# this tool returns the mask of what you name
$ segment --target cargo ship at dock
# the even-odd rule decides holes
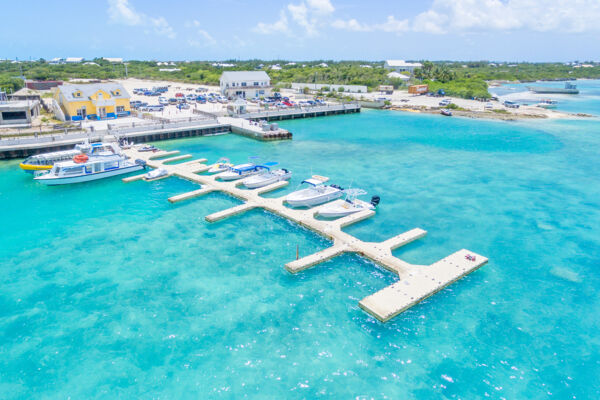
[[[569,82],[565,82],[565,88],[548,87],[540,86],[539,87],[533,86],[529,86],[527,87],[531,92],[541,94],[577,94],[580,92],[575,85]]]

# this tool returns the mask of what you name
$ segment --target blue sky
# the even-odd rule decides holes
[[[0,32],[0,58],[15,59],[70,57],[122,57],[126,59],[186,60],[263,59],[291,59],[298,60],[331,59],[376,60],[393,59],[545,61],[600,60],[600,0],[448,0],[398,1],[312,0],[249,1],[231,0],[131,0],[61,1],[33,0],[29,1],[6,1],[3,5],[3,27]]]

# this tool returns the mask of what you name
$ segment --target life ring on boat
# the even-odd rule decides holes
[[[89,157],[85,154],[80,154],[73,157],[73,161],[76,163],[84,163],[84,162],[88,161]]]

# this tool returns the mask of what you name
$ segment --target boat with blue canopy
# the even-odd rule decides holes
[[[249,189],[253,189],[263,187],[277,182],[291,179],[292,174],[289,170],[282,168],[273,170],[272,167],[278,164],[277,162],[268,162],[261,165],[257,165],[259,172],[256,174],[246,178],[242,182],[243,185]]]

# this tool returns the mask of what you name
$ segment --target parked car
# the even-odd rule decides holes
[[[175,98],[169,98],[168,103],[172,105],[179,103],[177,102],[179,101]]]
[[[449,106],[447,105],[451,104],[451,100],[447,99],[445,99],[439,102],[439,106],[444,107]]]
[[[180,110],[183,109],[189,109],[190,107],[190,105],[186,103],[182,103],[177,106]]]
[[[183,93],[178,92],[178,93],[175,94],[176,99],[177,98],[180,98],[185,97]]]

